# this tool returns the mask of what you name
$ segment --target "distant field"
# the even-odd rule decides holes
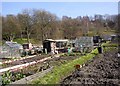
[[[105,30],[100,32],[99,33],[99,34],[104,35],[104,34],[107,35],[115,34],[117,32],[114,30]],[[97,32],[94,31],[89,31],[88,36],[92,36],[97,35],[95,33]]]
[[[115,34],[116,31],[115,30],[111,30],[111,31],[106,30],[102,33],[105,34]]]
[[[25,38],[21,38],[23,39],[17,38],[19,39],[14,39],[13,41],[21,44],[26,43],[27,43],[27,39]],[[33,44],[40,44],[40,41],[39,40],[31,39],[30,38],[30,42]]]

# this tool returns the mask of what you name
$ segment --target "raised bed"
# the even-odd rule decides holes
[[[36,80],[35,80],[31,83],[37,85],[40,84],[58,84],[63,77],[64,77],[74,70],[74,66],[77,64],[83,65],[81,64],[83,64],[87,61],[91,59],[96,55],[98,54],[98,52],[96,48],[95,50],[90,53],[85,55],[86,56],[82,56],[72,61],[70,61],[66,63],[55,67],[52,71],[52,72],[49,73],[42,78],[40,78]]]
[[[69,74],[75,70],[74,66],[77,64],[81,65],[85,65],[83,66],[90,64],[88,63],[92,63],[96,55],[97,57],[98,53],[98,50],[96,49],[94,49],[91,53],[84,55],[86,56],[81,56],[81,57],[69,62],[62,65],[56,66],[53,70],[53,71],[49,73],[42,78],[40,78],[36,80],[35,80],[31,83],[36,85],[41,84],[47,84],[45,85],[50,84],[59,84],[62,79]],[[111,50],[111,48],[107,48],[109,49],[105,49],[104,52],[108,51],[106,50]],[[102,44],[103,45],[101,46],[106,45],[110,43],[106,43]],[[101,56],[103,54],[98,55]],[[70,79],[69,76],[68,78]],[[87,63],[89,64],[86,64]]]
[[[75,55],[79,55],[78,57],[81,55],[79,54],[73,54],[69,55],[65,54],[66,55],[63,55],[59,57],[51,58],[50,56],[50,59],[46,59],[45,61],[35,64],[36,65],[26,66],[25,68],[21,69],[16,69],[15,71],[15,69],[11,71],[6,71],[6,74],[4,73],[2,74],[4,77],[6,79],[3,80],[7,80],[3,82],[6,84],[7,84],[20,79],[34,74],[40,72],[49,68],[52,66],[57,66],[55,65],[60,66],[62,64],[68,63],[67,62],[77,58]],[[5,75],[10,75],[9,78],[10,77],[11,78],[7,79],[5,77],[9,77],[8,76]],[[17,75],[19,78],[16,78]],[[11,73],[12,75],[11,77]]]

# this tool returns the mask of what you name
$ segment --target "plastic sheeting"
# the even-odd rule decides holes
[[[15,58],[20,57],[22,56],[20,55],[21,53],[22,48],[23,49],[22,45],[15,42],[7,42],[1,46],[0,47],[1,49],[0,54],[1,58],[8,58],[17,57]]]

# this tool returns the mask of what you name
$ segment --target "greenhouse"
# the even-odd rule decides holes
[[[1,58],[7,58],[20,57],[21,56],[20,53],[21,53],[23,49],[22,45],[17,43],[18,42],[8,42],[8,41],[0,47],[1,48],[1,52],[0,55],[1,53]]]

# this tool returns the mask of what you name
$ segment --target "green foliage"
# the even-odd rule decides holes
[[[23,38],[22,39],[20,38],[16,38],[18,39],[14,39],[14,41],[21,44],[26,43],[27,43],[27,39]]]
[[[3,86],[9,84],[11,82],[12,74],[11,75],[10,71],[5,72],[2,76],[2,84]]]
[[[82,54],[80,53],[65,53],[60,56],[80,56]]]
[[[3,64],[1,65],[3,68],[7,67],[7,64]]]
[[[118,44],[109,44],[107,45],[103,45],[103,47],[118,47]]]
[[[21,73],[17,73],[13,74],[9,71],[6,71],[2,76],[2,85],[4,86],[9,84],[13,81],[19,80],[20,79],[26,77],[25,75]]]
[[[94,50],[90,53],[85,56],[81,56],[81,57],[69,62],[65,64],[63,64],[60,66],[54,66],[56,67],[52,70],[53,71],[49,73],[42,78],[40,78],[36,80],[35,80],[31,83],[36,84],[55,84],[59,83],[62,78],[63,77],[64,77],[68,74],[74,70],[74,65],[79,64],[83,64],[88,60],[92,59],[95,55],[96,54],[98,54],[98,52],[96,48],[95,50]],[[95,53],[95,54],[91,54],[94,53]]]
[[[18,80],[22,78],[27,77],[25,75],[21,73],[17,73],[15,76],[15,79]]]
[[[108,43],[103,43],[102,45],[104,53],[105,52],[109,50],[109,51],[114,49],[118,49],[118,44],[114,43],[110,43],[110,41],[106,42]]]

